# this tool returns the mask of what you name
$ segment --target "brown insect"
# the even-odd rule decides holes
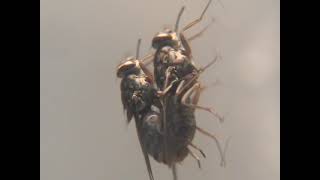
[[[156,161],[166,164],[172,168],[174,179],[177,179],[176,168],[176,164],[184,160],[187,156],[189,154],[197,160],[200,168],[200,161],[198,156],[191,151],[191,147],[197,150],[205,157],[203,151],[192,143],[196,130],[214,139],[218,147],[222,159],[221,162],[224,166],[224,153],[216,137],[204,130],[196,126],[195,116],[194,113],[195,109],[202,109],[210,112],[221,120],[223,119],[222,117],[210,108],[199,106],[198,103],[203,88],[198,80],[199,75],[203,72],[217,60],[217,57],[213,61],[203,68],[197,68],[192,60],[192,55],[190,46],[183,33],[185,31],[201,21],[211,2],[210,0],[199,18],[193,21],[183,28],[179,34],[178,29],[180,18],[185,8],[183,6],[179,13],[176,23],[175,30],[166,29],[155,36],[152,41],[152,45],[156,50],[153,61],[154,67],[154,76],[157,87],[162,91],[167,93],[160,98],[162,105],[161,122],[162,120],[161,129],[164,136],[162,137],[163,145],[160,152],[158,149],[157,153],[151,153]]]
[[[200,159],[191,149],[197,150],[205,157],[204,152],[192,143],[196,130],[214,139],[218,147],[221,157],[221,163],[224,164],[224,157],[225,151],[222,151],[220,144],[216,137],[210,133],[196,126],[195,113],[195,109],[203,109],[208,111],[219,117],[212,109],[197,105],[203,88],[198,79],[202,72],[216,61],[217,56],[213,61],[203,68],[196,68],[192,60],[191,49],[187,40],[192,40],[201,35],[204,30],[189,39],[184,38],[183,32],[199,22],[200,22],[211,2],[210,0],[201,15],[198,19],[188,24],[177,36],[179,20],[185,7],[180,10],[176,23],[175,31],[167,30],[156,35],[153,39],[152,44],[157,50],[154,56],[154,73],[156,86],[155,88],[153,76],[146,67],[146,63],[142,63],[146,57],[139,61],[139,54],[140,40],[138,44],[136,58],[128,59],[117,67],[117,76],[122,79],[120,88],[121,92],[121,97],[124,109],[127,113],[128,124],[133,117],[135,120],[138,136],[145,160],[150,180],[154,180],[148,154],[152,156],[156,161],[167,165],[172,169],[173,175],[175,180],[177,179],[176,164],[184,160],[189,154],[197,160],[200,168]]]
[[[130,123],[131,119],[134,118],[136,126],[138,137],[145,160],[149,174],[150,180],[154,180],[152,173],[151,167],[148,155],[144,144],[142,138],[144,132],[142,129],[143,122],[145,119],[149,119],[153,117],[158,114],[152,110],[152,106],[159,103],[156,102],[157,100],[156,90],[153,85],[153,80],[152,75],[144,66],[139,59],[139,49],[141,41],[139,38],[137,49],[136,58],[127,58],[125,62],[121,63],[117,68],[116,76],[122,79],[120,84],[121,98],[124,110],[127,115],[127,123]]]
[[[159,100],[160,96],[165,94],[165,92],[157,91],[153,84],[153,80],[152,75],[139,59],[139,49],[141,40],[139,39],[137,47],[137,52],[135,58],[131,57],[127,58],[124,62],[118,65],[116,74],[118,78],[121,78],[120,88],[121,94],[121,98],[124,110],[127,115],[127,123],[131,123],[132,117],[135,121],[138,137],[145,160],[150,180],[154,180],[152,172],[149,158],[148,154],[152,155],[153,157],[157,156],[155,149],[161,149],[163,146],[163,134],[160,129],[161,123],[160,111],[162,111],[162,107]]]

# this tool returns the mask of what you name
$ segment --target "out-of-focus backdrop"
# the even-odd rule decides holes
[[[165,27],[173,27],[176,17],[182,5],[187,6],[181,21],[182,26],[199,16],[207,1],[203,0],[41,0],[41,113],[40,146],[41,180],[148,180],[146,169],[133,123],[127,127],[120,100],[119,82],[115,74],[116,67],[120,60],[128,55],[134,55],[137,39],[142,37],[141,55],[149,52],[153,35]],[[209,113],[201,111],[196,112],[198,125],[217,135],[224,142],[229,135],[231,139],[227,154],[227,168],[219,167],[219,158],[217,148],[212,140],[198,133],[194,142],[206,152],[207,158],[202,160],[202,169],[198,169],[196,161],[189,156],[178,168],[179,180],[192,180],[196,179],[207,180],[280,180],[280,84],[280,4],[279,0],[220,0],[223,6],[214,0],[202,23],[185,34],[191,36],[206,26],[214,17],[215,21],[202,36],[191,43],[195,60],[200,65],[205,65],[219,52],[223,58],[200,77],[204,83],[209,86],[200,99],[200,104],[214,107],[226,118],[224,123],[220,124]],[[165,166],[157,163],[152,159],[153,172],[156,180],[172,179],[171,171]],[[210,86],[217,80],[221,81],[220,85]]]

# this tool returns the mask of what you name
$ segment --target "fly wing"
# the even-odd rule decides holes
[[[164,156],[164,162],[168,164],[170,166],[168,155],[168,141],[167,120],[166,116],[167,118],[166,111],[166,97],[163,97],[160,101],[162,106],[161,111],[161,117],[160,115],[162,122],[161,121],[162,127],[162,131],[164,136],[163,139],[163,144],[164,146],[163,145],[164,150],[163,148],[164,154],[163,152]]]
[[[145,148],[142,142],[142,132],[143,134],[142,127],[142,119],[138,119],[140,118],[137,116],[135,116],[136,128],[139,141],[143,154],[147,168],[149,177],[150,180],[154,180],[152,171],[150,162],[149,157]]]
[[[129,106],[129,102],[127,102],[131,99],[130,94],[128,91],[127,85],[129,82],[125,80],[122,80],[121,83],[120,87],[121,93],[121,99],[123,107],[123,110],[126,112],[127,116],[127,122],[128,124],[131,120],[133,116],[133,113]]]

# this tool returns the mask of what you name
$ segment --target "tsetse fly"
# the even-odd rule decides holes
[[[138,40],[136,58],[129,57],[122,63],[117,67],[117,77],[122,79],[120,85],[121,97],[123,108],[126,113],[127,117],[127,124],[134,118],[136,126],[137,133],[140,144],[142,150],[149,175],[150,180],[154,180],[149,159],[148,152],[146,151],[145,144],[144,140],[142,138],[146,132],[142,128],[144,122],[153,121],[159,119],[159,112],[153,111],[152,106],[158,104],[158,108],[160,108],[157,96],[157,92],[153,84],[153,78],[151,72],[146,69],[139,59],[139,52],[141,41],[140,39]]]
[[[121,97],[123,108],[126,113],[127,119],[127,123],[131,123],[132,117],[135,121],[138,137],[145,160],[150,180],[154,180],[152,172],[149,158],[148,153],[154,157],[158,156],[157,149],[162,149],[163,145],[163,134],[160,129],[161,123],[161,115],[162,107],[159,98],[167,93],[166,92],[158,91],[155,87],[152,73],[146,68],[142,62],[143,60],[139,60],[139,52],[141,41],[141,39],[138,40],[136,57],[129,57],[117,67],[117,77],[122,79],[120,85]]]
[[[152,74],[148,70],[139,59],[138,52],[136,58],[130,57],[118,66],[117,71],[117,76],[122,79],[120,85],[122,105],[127,115],[127,123],[131,123],[132,117],[135,121],[137,133],[138,137],[145,160],[150,180],[154,180],[150,162],[148,154],[152,156],[156,161],[165,163],[174,169],[176,166],[171,163],[181,162],[189,153],[195,158],[199,159],[187,146],[197,149],[205,158],[205,155],[203,151],[190,142],[193,138],[196,125],[195,124],[194,109],[182,106],[176,102],[176,98],[174,97],[169,98],[172,103],[176,103],[178,104],[169,104],[169,106],[174,108],[170,111],[177,116],[176,117],[172,116],[167,126],[169,135],[166,135],[163,130],[163,107],[160,102],[161,96],[166,96],[168,92],[159,91],[155,88]],[[188,136],[190,140],[186,144],[182,142],[185,136]],[[166,151],[170,155],[171,159],[169,160],[165,158]],[[193,133],[187,132],[182,129],[192,129]],[[171,136],[169,132],[174,132],[176,135]],[[169,137],[169,141],[165,142],[165,137]],[[169,151],[166,150],[166,145],[173,148],[168,148]],[[174,176],[176,176],[175,169],[174,170]],[[182,121],[184,117],[186,121]]]
[[[153,62],[154,64],[154,72],[155,80],[157,84],[158,88],[163,90],[171,87],[170,82],[177,80],[176,85],[177,85],[175,94],[179,96],[183,94],[188,95],[194,91],[199,91],[200,87],[200,83],[197,80],[200,74],[208,67],[214,63],[218,59],[216,58],[204,68],[197,68],[194,63],[192,55],[192,51],[187,39],[184,35],[184,32],[201,21],[211,2],[210,0],[207,4],[200,17],[186,25],[179,33],[178,29],[180,18],[185,8],[186,7],[182,7],[179,13],[176,23],[174,31],[166,29],[162,32],[157,33],[152,40],[152,47],[156,49]],[[193,104],[189,104],[187,106],[202,109],[208,111],[217,117],[221,121],[223,121],[223,117],[222,117],[211,108],[204,107]],[[182,98],[182,103],[186,105],[186,98]]]
[[[213,113],[221,122],[223,118],[217,113],[210,108],[199,106],[198,103],[203,88],[198,80],[199,75],[207,68],[215,62],[217,58],[203,68],[197,68],[193,60],[190,46],[183,33],[185,31],[201,21],[211,2],[210,0],[203,11],[200,17],[184,27],[180,33],[178,33],[178,29],[180,18],[185,8],[184,6],[179,12],[174,31],[167,29],[157,34],[152,40],[152,47],[156,49],[153,62],[154,68],[154,76],[157,87],[161,90],[168,93],[160,99],[163,108],[162,121],[162,131],[164,135],[163,139],[164,143],[163,151],[153,158],[157,161],[166,164],[172,168],[174,179],[177,179],[176,164],[184,160],[189,154],[197,160],[200,168],[200,160],[198,156],[190,150],[193,148],[199,151],[205,157],[203,151],[192,143],[196,130],[214,139],[218,147],[219,152],[222,158],[221,162],[224,166],[224,153],[216,137],[210,133],[196,126],[195,115],[195,109],[202,109]]]
[[[135,121],[139,140],[145,160],[150,180],[154,180],[148,155],[152,156],[156,161],[167,165],[172,169],[173,175],[175,180],[177,179],[176,164],[183,161],[189,154],[197,160],[200,168],[200,159],[191,149],[197,150],[205,157],[204,152],[192,143],[196,130],[214,139],[218,147],[221,158],[222,166],[224,163],[224,157],[225,151],[223,151],[217,138],[210,133],[196,126],[195,113],[195,109],[203,109],[212,113],[221,119],[221,117],[211,109],[197,105],[201,93],[204,88],[200,85],[198,78],[200,74],[217,60],[217,58],[203,68],[197,68],[192,60],[191,49],[186,38],[184,37],[183,32],[199,22],[200,22],[211,2],[210,0],[207,5],[200,18],[187,25],[177,36],[179,20],[185,7],[183,7],[179,13],[176,23],[175,31],[167,30],[156,35],[152,41],[152,46],[157,50],[154,56],[154,76],[146,67],[143,60],[139,60],[139,54],[140,40],[138,42],[136,58],[130,58],[118,66],[117,71],[117,76],[122,79],[120,88],[123,107],[127,114],[128,124],[133,117]],[[202,33],[201,31],[199,34],[189,39],[193,39]]]

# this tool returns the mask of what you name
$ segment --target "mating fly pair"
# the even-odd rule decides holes
[[[205,155],[202,150],[192,143],[196,131],[213,138],[217,145],[221,158],[221,165],[224,166],[224,160],[225,150],[222,150],[219,142],[215,136],[201,128],[197,127],[195,117],[195,109],[201,109],[210,112],[221,121],[223,118],[211,108],[205,107],[198,105],[199,98],[201,93],[204,88],[198,79],[200,75],[204,71],[217,60],[217,57],[211,62],[203,68],[197,68],[193,60],[190,46],[188,42],[200,36],[204,30],[188,39],[184,36],[184,32],[201,21],[211,2],[210,0],[199,18],[186,25],[181,31],[178,30],[180,18],[185,8],[183,6],[180,11],[176,23],[174,31],[166,29],[162,32],[156,34],[152,41],[152,46],[156,51],[153,55],[154,74],[147,69],[147,59],[151,56],[139,59],[139,52],[141,40],[138,41],[136,56],[135,58],[129,58],[118,66],[117,71],[117,77],[122,78],[120,87],[121,91],[121,98],[124,110],[126,111],[128,123],[133,119],[135,120],[138,137],[142,150],[146,164],[150,180],[154,180],[149,158],[150,154],[156,161],[167,165],[172,169],[173,175],[175,180],[177,179],[176,164],[182,162],[189,154],[198,161],[199,168],[200,166],[200,159],[192,150],[199,151],[204,158]]]

